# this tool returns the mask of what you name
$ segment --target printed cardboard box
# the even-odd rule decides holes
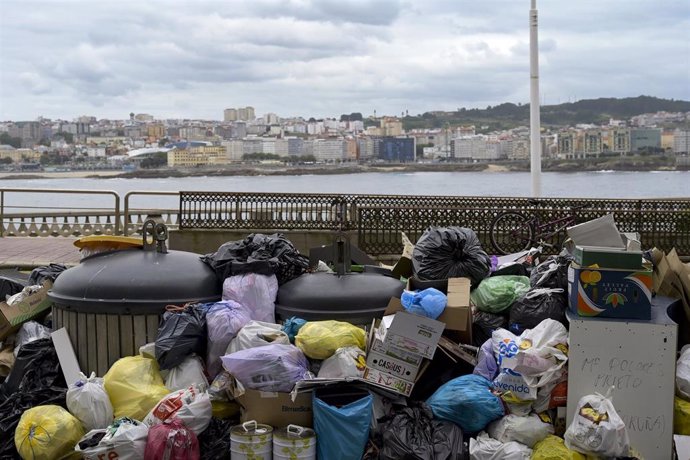
[[[583,267],[595,265],[602,268],[638,270],[643,267],[643,259],[641,251],[631,251],[609,248],[589,246],[582,246],[576,245],[573,255],[576,263]]]
[[[444,323],[425,317],[409,313],[405,311],[400,311],[394,314],[392,322],[386,332],[384,343],[398,348],[410,353],[420,355],[429,359],[433,358],[437,345],[445,327]]]
[[[46,280],[42,285],[41,289],[27,297],[20,303],[10,306],[4,300],[0,301],[0,341],[19,328],[23,323],[35,318],[41,313],[50,307],[52,303],[46,295],[52,286],[51,280]]]
[[[637,270],[594,268],[583,267],[573,262],[568,270],[569,309],[580,316],[592,316],[625,319],[640,319],[647,320],[651,319],[652,270],[648,267]]]
[[[313,427],[312,392],[298,393],[293,403],[290,393],[264,392],[245,388],[244,394],[235,398],[241,407],[241,422],[255,420],[259,423],[270,425],[274,427],[284,427],[291,424],[307,427]]]
[[[385,354],[370,350],[367,355],[366,362],[368,368],[391,374],[406,380],[413,382],[417,376],[421,363],[421,358],[417,365],[410,364],[405,361],[397,359]]]
[[[408,397],[411,395],[414,386],[424,373],[428,365],[428,361],[423,364],[418,373],[416,379],[412,382],[393,375],[375,369],[367,368],[362,379],[365,382]]]

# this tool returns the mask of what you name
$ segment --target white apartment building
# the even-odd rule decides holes
[[[324,133],[324,126],[323,122],[311,122],[307,124],[307,134],[312,135],[319,135],[323,133]]]
[[[106,147],[104,146],[89,146],[91,147],[87,147],[87,155],[88,157],[97,158],[102,158],[106,156]]]
[[[313,154],[317,161],[331,162],[342,161],[345,157],[345,145],[343,139],[315,139],[313,142]]]
[[[684,130],[678,129],[674,132],[673,143],[673,150],[675,154],[683,153],[687,154],[690,153],[690,130],[686,129]]]
[[[225,147],[226,151],[226,155],[229,161],[241,161],[244,153],[243,146],[244,142],[241,140],[230,140],[226,141],[222,141],[221,145]]]
[[[457,159],[467,160],[486,159],[487,153],[487,143],[485,137],[481,136],[469,136],[453,139],[451,142],[451,156]]]

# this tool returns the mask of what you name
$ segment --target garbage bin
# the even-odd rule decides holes
[[[117,359],[136,354],[140,346],[155,340],[158,324],[167,305],[180,305],[190,302],[213,302],[221,299],[221,288],[212,269],[202,262],[198,254],[166,249],[167,230],[164,225],[149,221],[144,224],[144,234],[151,233],[154,237],[153,243],[144,240],[143,247],[103,252],[82,259],[80,264],[63,272],[57,279],[48,295],[53,303],[53,324],[55,329],[66,327],[82,371],[87,374],[94,371],[101,377]]]

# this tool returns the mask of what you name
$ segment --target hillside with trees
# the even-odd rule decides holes
[[[594,123],[599,124],[607,121],[611,118],[626,119],[641,114],[661,111],[672,112],[690,112],[690,101],[664,99],[647,96],[640,96],[633,98],[606,98],[579,100],[578,102],[541,106],[541,124],[545,127],[571,126],[582,123]],[[407,116],[403,118],[404,129],[442,128],[447,125],[475,125],[480,132],[509,129],[529,123],[529,104],[504,103],[482,109],[467,109],[463,107],[453,112],[429,112],[416,116]]]

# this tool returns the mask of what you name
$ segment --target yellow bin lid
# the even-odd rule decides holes
[[[83,237],[74,241],[75,246],[81,249],[92,249],[97,248],[110,247],[113,249],[124,249],[144,246],[142,238],[121,236],[105,235],[92,235],[90,236]]]

